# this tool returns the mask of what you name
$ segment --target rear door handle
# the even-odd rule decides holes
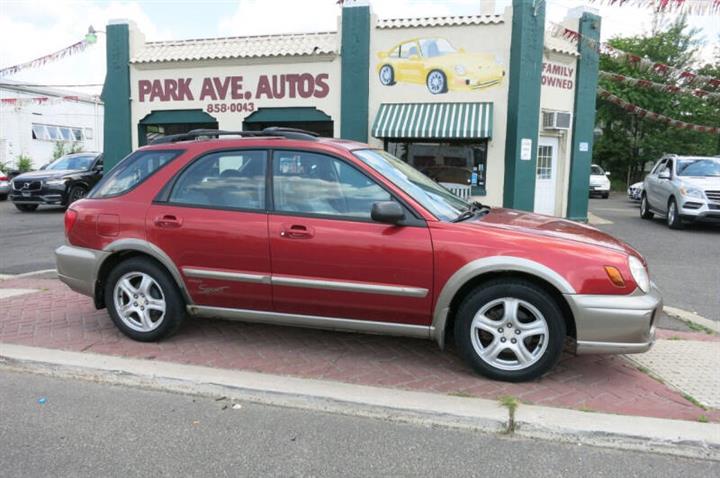
[[[281,227],[280,236],[291,239],[308,239],[314,237],[314,233],[313,228],[302,225],[295,224],[293,225],[282,225]]]
[[[161,228],[178,228],[182,226],[182,219],[170,214],[167,214],[156,217],[154,220],[155,225]]]

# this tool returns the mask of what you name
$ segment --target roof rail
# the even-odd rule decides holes
[[[259,131],[231,131],[208,129],[198,129],[183,133],[156,138],[149,143],[150,145],[159,144],[172,143],[182,141],[194,140],[204,136],[218,138],[222,136],[261,137],[283,137],[287,139],[308,140],[315,140],[319,135],[316,133],[300,129],[281,127],[269,127]]]

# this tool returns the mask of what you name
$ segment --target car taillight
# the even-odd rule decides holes
[[[8,181],[8,177],[6,175],[2,174],[0,174],[0,181]]]
[[[77,219],[78,215],[77,211],[72,209],[68,209],[65,213],[64,220],[65,234],[66,238],[69,238],[70,233]]]

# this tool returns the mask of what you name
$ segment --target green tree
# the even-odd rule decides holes
[[[32,168],[32,160],[28,155],[22,154],[17,157],[16,163],[17,161],[17,170],[21,172],[29,172]]]
[[[593,152],[594,161],[613,171],[628,184],[642,179],[646,164],[653,162],[665,153],[708,155],[720,153],[720,143],[717,135],[674,128],[659,122],[642,118],[598,97],[596,122],[602,133],[595,143]],[[650,34],[624,38],[612,38],[608,43],[617,49],[682,69],[691,69],[696,64],[700,43],[698,30],[688,28],[686,16],[679,16],[673,22],[655,21]],[[720,101],[695,97],[689,94],[661,92],[601,78],[600,86],[628,102],[653,112],[686,122],[709,126],[720,126]],[[668,79],[653,71],[644,71],[612,57],[603,55],[600,60],[600,70],[659,83],[667,83]],[[716,77],[720,71],[720,58],[716,58],[714,63],[705,66],[698,72]]]

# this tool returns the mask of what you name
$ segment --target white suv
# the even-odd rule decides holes
[[[665,216],[669,227],[675,229],[682,229],[684,221],[720,221],[720,158],[670,155],[664,157],[658,162],[644,181],[644,189],[641,200],[640,212],[643,219],[650,219],[656,214]]]

